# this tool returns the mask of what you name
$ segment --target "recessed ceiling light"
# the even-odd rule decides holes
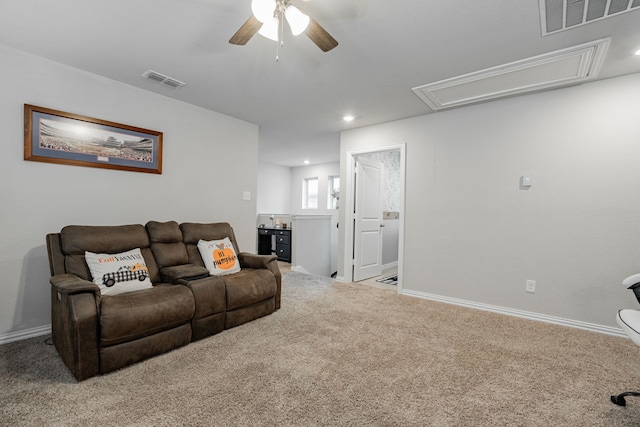
[[[640,49],[638,49],[635,53],[635,55],[640,56]]]
[[[348,115],[347,115],[343,117],[343,120],[347,122],[350,122],[354,120],[354,116]]]
[[[308,160],[304,160],[304,164],[307,165],[311,162]]]

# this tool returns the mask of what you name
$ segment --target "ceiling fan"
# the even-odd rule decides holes
[[[294,37],[304,32],[322,51],[326,52],[336,47],[338,43],[323,27],[287,0],[252,0],[251,6],[253,14],[249,18],[230,39],[229,43],[237,45],[244,45],[257,33],[272,40],[281,42],[284,23],[283,18],[287,21]]]

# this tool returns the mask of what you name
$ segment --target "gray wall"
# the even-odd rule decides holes
[[[57,231],[69,224],[113,225],[145,222],[152,220],[200,221],[205,222],[228,221],[234,226],[241,249],[255,251],[255,225],[258,153],[258,126],[180,102],[15,50],[0,45],[0,76],[6,84],[0,98],[0,139],[4,151],[0,159],[0,237],[0,270],[2,274],[0,285],[0,342],[11,340],[37,330],[45,330],[50,323],[48,265],[44,234]],[[40,163],[23,160],[23,103],[32,104],[164,132],[164,158],[162,175]],[[250,191],[251,201],[243,201],[243,191]]]
[[[289,213],[291,204],[291,168],[283,166],[260,162],[258,168],[258,177],[256,201],[257,201],[257,213]]]
[[[345,159],[348,151],[406,143],[406,184],[404,254],[404,289],[412,292],[437,295],[613,327],[617,308],[638,306],[632,294],[620,285],[622,278],[640,271],[640,170],[637,163],[640,158],[640,73],[569,88],[507,99],[344,132],[341,136],[341,159]],[[526,174],[533,176],[535,184],[528,190],[519,189],[519,178]],[[537,293],[530,294],[524,291],[526,279],[537,280]],[[339,254],[339,276],[344,276],[343,254]],[[345,176],[347,166],[343,163],[340,176]]]

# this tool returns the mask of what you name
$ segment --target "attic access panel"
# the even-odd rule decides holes
[[[412,88],[413,92],[427,104],[434,111],[542,90],[582,83],[596,78],[598,74],[611,39],[608,38],[537,56],[468,74]]]
[[[640,0],[539,0],[541,18],[542,32],[543,36],[572,28],[623,13],[636,10],[640,10]]]

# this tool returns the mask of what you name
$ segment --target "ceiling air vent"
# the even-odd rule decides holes
[[[476,72],[413,88],[413,92],[419,97],[434,111],[449,108],[548,89],[583,83],[597,77],[611,39],[604,39],[506,64]]]
[[[142,74],[143,77],[157,82],[175,89],[179,88],[186,85],[186,83],[154,71],[149,70]]]
[[[640,10],[640,0],[539,0],[543,36],[568,29],[613,16],[618,14],[635,10]]]

